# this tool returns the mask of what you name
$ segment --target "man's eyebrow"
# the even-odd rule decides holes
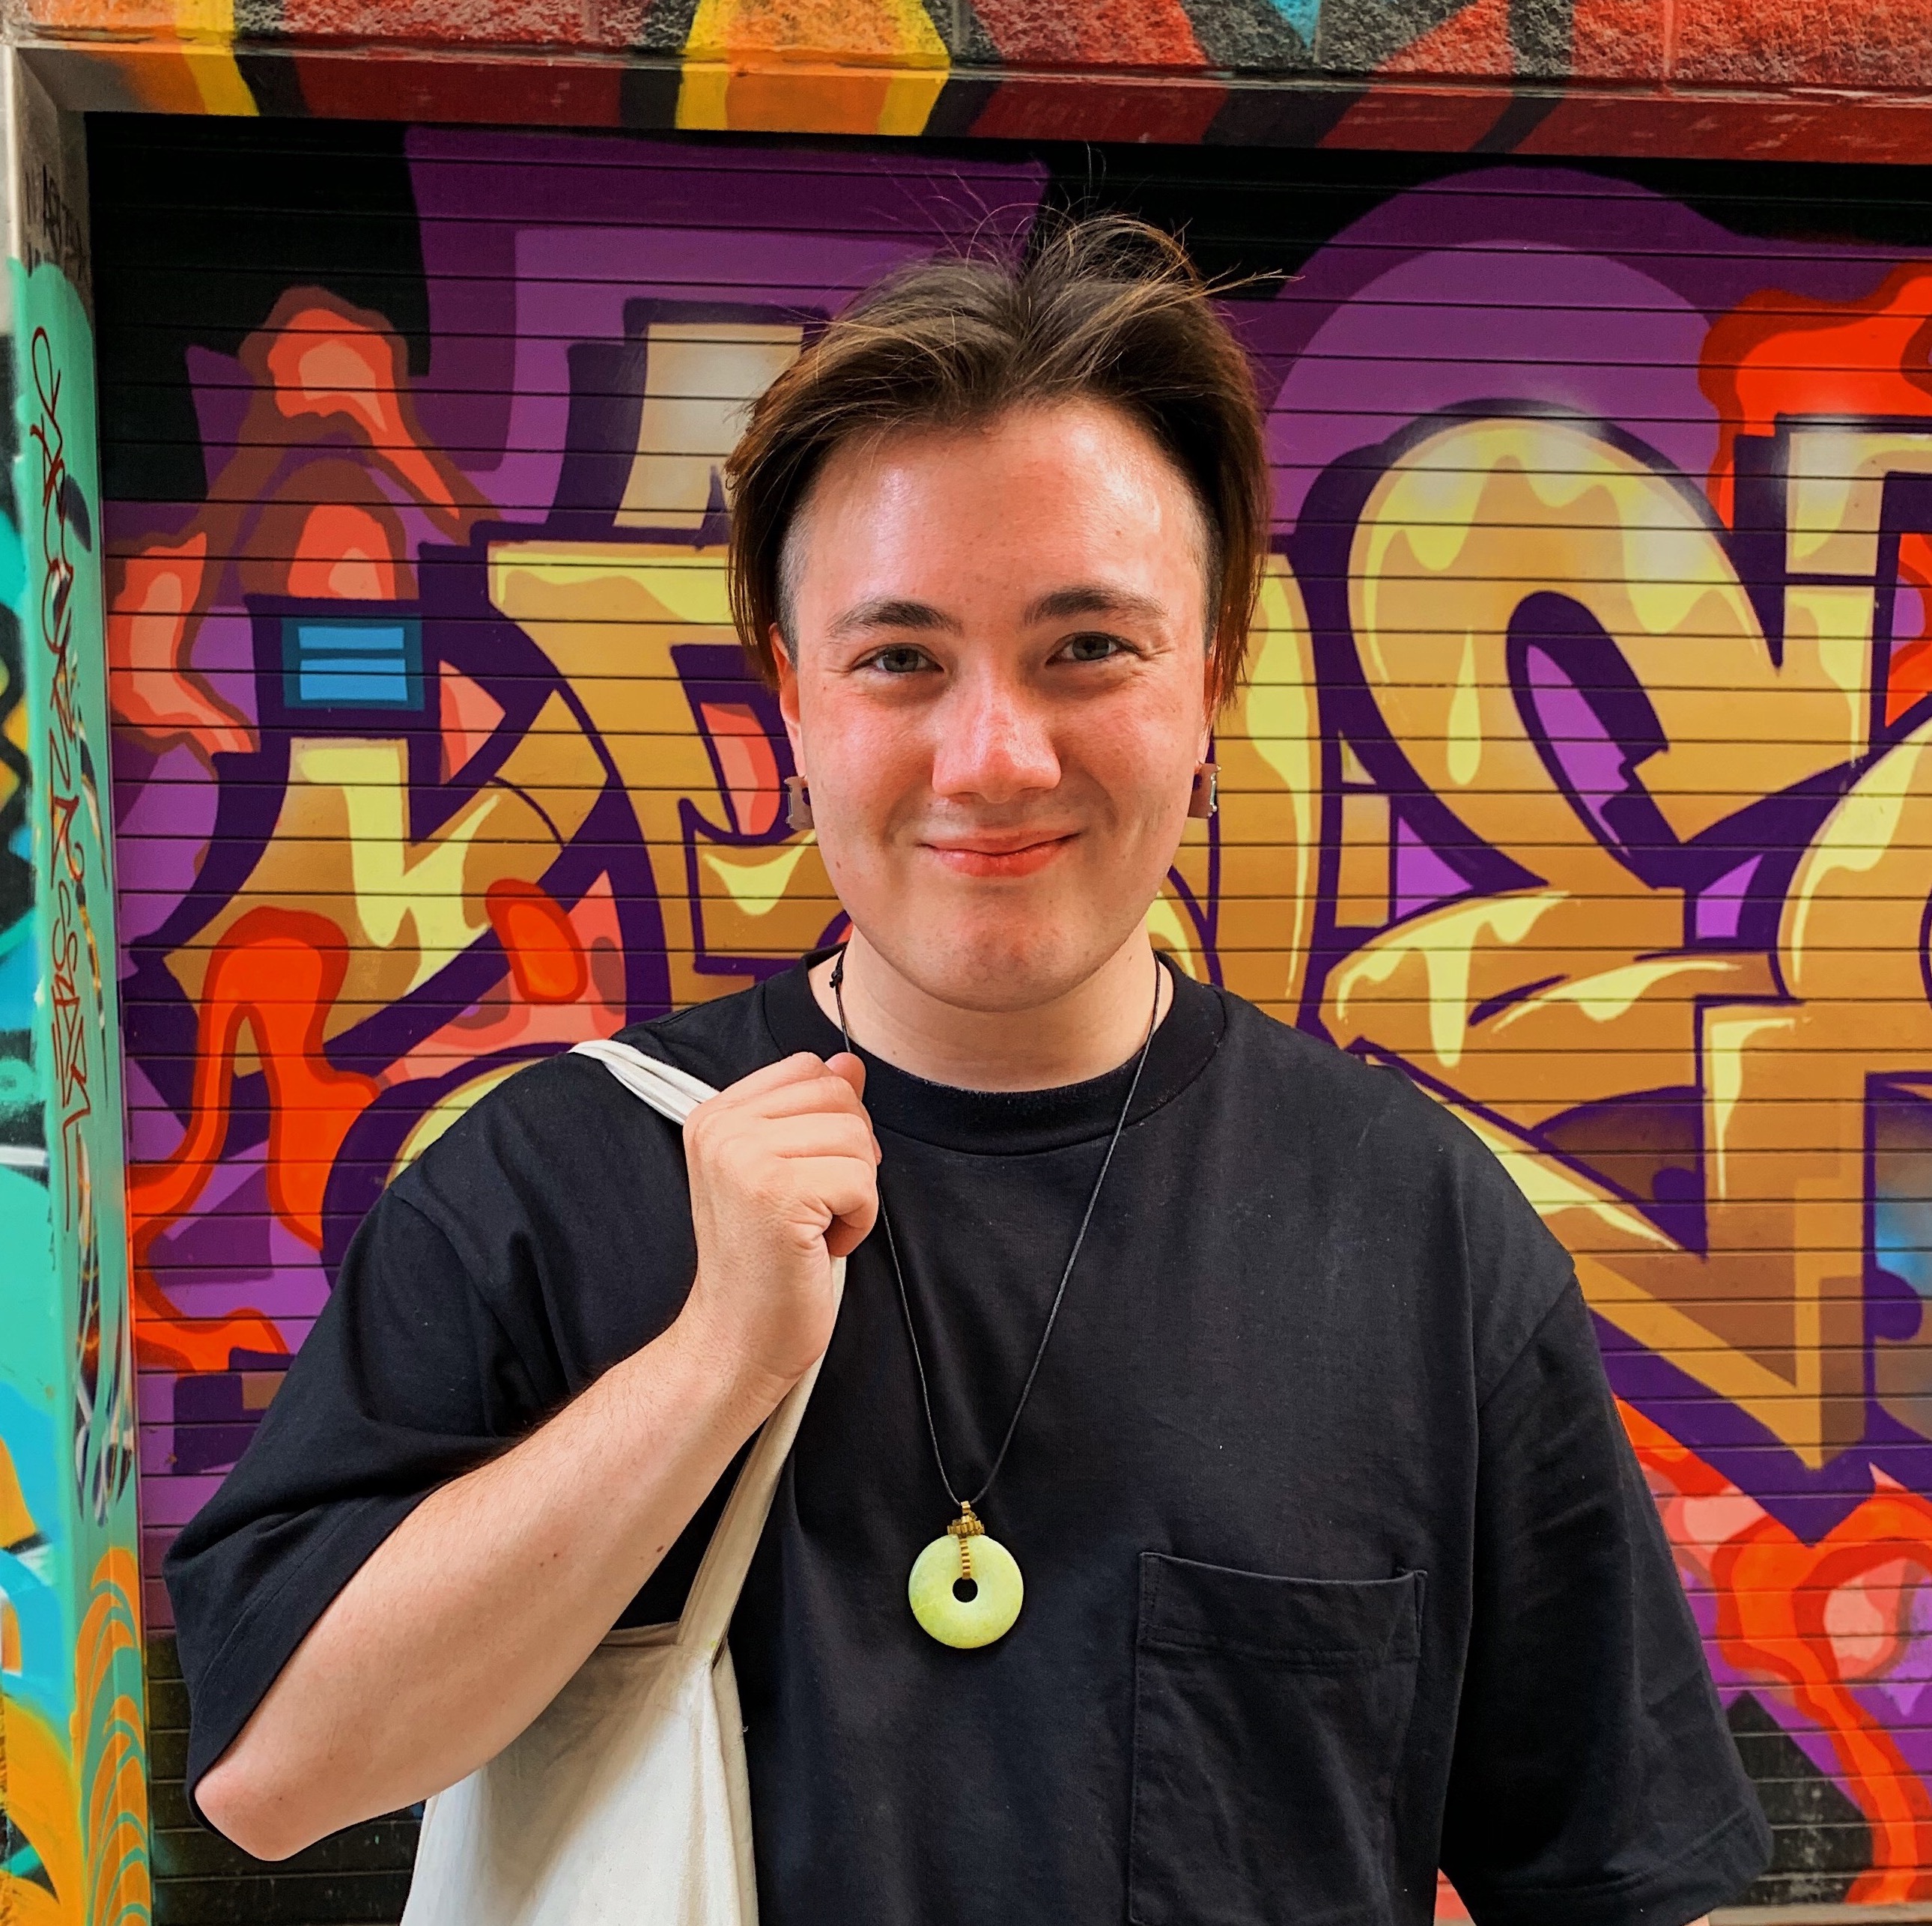
[[[962,626],[956,619],[928,604],[908,598],[878,597],[856,604],[838,617],[831,626],[830,633],[838,636],[875,629],[892,629],[902,631],[959,632]]]
[[[1040,597],[1027,608],[1024,619],[1028,626],[1084,615],[1111,615],[1135,616],[1158,621],[1167,615],[1164,605],[1156,598],[1124,589],[1088,583],[1067,586]]]

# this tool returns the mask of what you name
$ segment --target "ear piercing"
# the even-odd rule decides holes
[[[1215,816],[1218,806],[1218,765],[1213,762],[1204,762],[1196,764],[1187,812],[1190,818],[1205,819]]]
[[[788,828],[794,832],[804,832],[814,828],[814,820],[806,778],[795,774],[785,778],[784,785],[787,794],[786,820]]]

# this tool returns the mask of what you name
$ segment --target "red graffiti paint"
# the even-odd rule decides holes
[[[1883,1485],[1817,1544],[1808,1545],[1711,1466],[1630,1406],[1619,1406],[1626,1427],[1645,1469],[1686,1504],[1664,1508],[1679,1556],[1709,1580],[1718,1606],[1717,1645],[1723,1658],[1740,1671],[1782,1686],[1793,1706],[1826,1736],[1850,1792],[1870,1823],[1874,1862],[1849,1893],[1852,1903],[1885,1904],[1932,1897],[1932,1797],[1885,1727],[1862,1705],[1844,1673],[1826,1618],[1833,1594],[1865,1575],[1901,1562],[1921,1574],[1932,1574],[1932,1502],[1902,1489]]]
[[[1932,416],[1932,268],[1913,264],[1898,268],[1864,300],[1839,304],[1769,290],[1751,295],[1714,326],[1705,340],[1699,385],[1719,413],[1720,440],[1708,483],[1712,502],[1726,524],[1734,518],[1735,446],[1739,434],[1772,434],[1781,414],[1873,418]],[[1887,720],[1895,718],[1932,689],[1932,640],[1910,632],[1894,639],[1887,681]],[[1898,566],[1903,581],[1923,591],[1932,589],[1932,538],[1910,533],[1901,540]]]
[[[324,1052],[324,1024],[346,974],[347,946],[334,923],[316,914],[263,906],[239,918],[218,943],[202,985],[190,1114],[180,1144],[167,1160],[130,1167],[128,1193],[142,1364],[188,1370],[226,1370],[231,1348],[282,1353],[287,1347],[274,1324],[252,1312],[210,1320],[182,1318],[154,1279],[148,1260],[155,1240],[191,1208],[211,1177],[226,1138],[237,1052],[244,1026],[250,1031],[268,1084],[270,1116],[267,1163],[270,1205],[290,1230],[320,1249],[323,1196],[329,1172],[349,1130],[379,1091],[372,1078],[332,1069]]]
[[[108,557],[107,638],[116,722],[155,753],[185,742],[211,767],[214,754],[253,748],[254,728],[193,666],[192,655],[208,610],[250,593],[346,600],[387,600],[415,592],[414,572],[392,492],[422,508],[451,535],[463,535],[486,506],[473,484],[423,430],[406,386],[407,358],[400,339],[382,319],[312,286],[286,292],[262,327],[242,342],[238,358],[254,390],[232,448],[212,480],[205,504],[173,534]]]

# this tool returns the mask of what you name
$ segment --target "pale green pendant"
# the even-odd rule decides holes
[[[916,1622],[934,1640],[956,1649],[982,1647],[1001,1638],[1017,1620],[1023,1601],[1024,1585],[1017,1562],[1004,1546],[987,1535],[970,1505],[962,1505],[961,1517],[946,1527],[946,1534],[927,1546],[914,1563],[908,1580],[908,1600]]]

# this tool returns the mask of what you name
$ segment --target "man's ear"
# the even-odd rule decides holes
[[[794,767],[804,772],[799,702],[800,692],[798,674],[785,640],[776,624],[769,631],[769,639],[776,678],[778,706],[790,745]]]

